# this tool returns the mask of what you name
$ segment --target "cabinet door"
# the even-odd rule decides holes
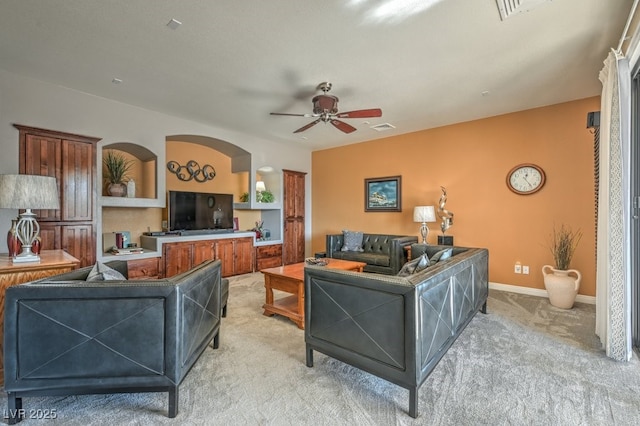
[[[304,218],[286,218],[284,225],[284,236],[283,253],[284,251],[283,261],[285,265],[295,263],[299,263],[304,261],[305,241]]]
[[[44,250],[53,250],[62,248],[62,243],[61,226],[56,224],[51,224],[47,222],[40,223],[41,229],[40,227],[41,249]]]
[[[203,241],[193,243],[193,266],[196,266],[208,260],[215,259],[215,241]]]
[[[216,241],[215,247],[216,255],[216,259],[220,259],[222,264],[221,267],[221,275],[224,277],[234,275],[235,271],[234,262],[234,239],[221,239]]]
[[[67,140],[62,140],[62,173],[64,177],[64,183],[61,194],[61,198],[63,201],[61,208],[61,220],[66,221],[89,221],[93,220],[93,201],[96,196],[95,189],[93,184],[94,168],[94,144]]]
[[[254,251],[253,246],[253,242],[251,238],[241,238],[235,240],[235,249],[234,247],[235,254],[234,275],[238,274],[242,274],[249,273],[253,272],[253,255]]]
[[[166,278],[188,271],[192,266],[193,243],[169,243],[163,245],[163,262],[164,260],[163,276]]]
[[[96,260],[95,255],[94,228],[92,224],[76,224],[74,225],[61,225],[61,240],[62,244],[61,248],[80,260],[79,267],[90,266],[94,264]]]
[[[285,171],[283,179],[284,179],[284,217],[305,217],[305,174],[300,172]]]
[[[143,259],[129,260],[127,263],[128,275],[128,279],[153,279],[158,278],[159,274],[158,267],[158,258],[150,258],[148,259]]]
[[[58,185],[58,194],[62,194],[62,169],[61,146],[61,139],[31,134],[26,134],[24,137],[20,161],[20,174],[41,175],[55,177]],[[37,216],[39,222],[44,221],[60,221],[60,210],[33,210]]]

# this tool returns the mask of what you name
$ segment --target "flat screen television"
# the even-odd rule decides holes
[[[169,191],[168,196],[168,209],[169,231],[198,230],[224,230],[233,231],[233,194],[205,193],[181,191]]]

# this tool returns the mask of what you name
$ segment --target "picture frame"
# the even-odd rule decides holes
[[[401,212],[401,176],[388,176],[390,177],[370,178],[366,178],[364,182],[365,186],[365,212]]]

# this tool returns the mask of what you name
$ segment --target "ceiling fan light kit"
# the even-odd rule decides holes
[[[357,130],[356,128],[338,119],[339,118],[362,118],[381,117],[383,112],[379,108],[356,110],[347,112],[339,113],[338,108],[339,97],[327,94],[331,90],[332,84],[328,82],[323,82],[318,87],[323,93],[312,98],[313,110],[313,114],[276,113],[272,112],[271,115],[295,116],[308,117],[318,117],[314,121],[294,131],[293,133],[299,133],[305,131],[320,122],[330,123],[335,127],[343,132],[348,134]]]

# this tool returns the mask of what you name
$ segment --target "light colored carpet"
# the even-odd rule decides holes
[[[630,363],[618,363],[606,358],[594,333],[595,307],[578,303],[574,309],[567,311],[551,307],[546,299],[495,291],[491,291],[487,315],[477,314],[421,388],[419,404],[420,416],[415,420],[408,416],[408,391],[318,353],[314,353],[315,367],[305,367],[304,332],[284,317],[263,317],[264,288],[260,273],[231,278],[228,317],[223,319],[220,349],[208,348],[181,385],[179,413],[175,419],[167,419],[167,393],[153,393],[24,398],[25,410],[56,410],[57,420],[27,419],[20,424],[102,425],[106,424],[155,425],[163,424],[206,425],[415,425],[640,425],[640,363],[635,355]],[[1,407],[6,415],[5,397]]]

